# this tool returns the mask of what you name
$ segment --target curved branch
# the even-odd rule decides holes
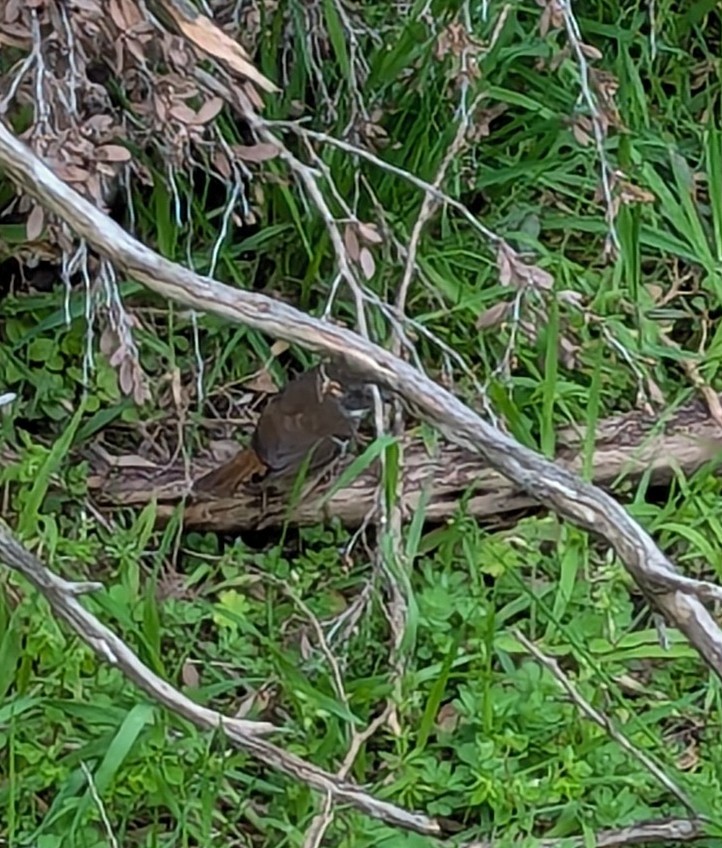
[[[580,527],[604,538],[614,549],[647,597],[683,632],[716,674],[722,679],[722,631],[698,599],[678,589],[674,568],[649,536],[611,496],[491,426],[457,398],[411,366],[348,329],[317,320],[292,307],[257,293],[243,292],[194,273],[166,259],[132,238],[117,224],[55,176],[25,145],[0,124],[0,164],[17,185],[62,219],[104,256],[156,293],[201,311],[211,312],[236,323],[241,323],[280,339],[335,356],[349,368],[402,395],[421,418],[436,426],[450,441],[481,456],[490,465],[539,502]]]
[[[56,616],[67,623],[103,661],[117,667],[140,688],[161,704],[204,730],[218,729],[237,746],[249,752],[259,761],[332,797],[335,802],[350,805],[370,816],[401,828],[436,837],[443,833],[442,825],[434,819],[402,808],[377,798],[350,782],[342,780],[263,738],[264,734],[282,730],[269,723],[228,717],[194,702],[157,675],[138,658],[123,641],[80,604],[77,598],[79,593],[78,584],[69,583],[52,572],[39,560],[23,547],[0,522],[0,561],[24,576],[45,598]],[[99,584],[79,584],[83,592],[99,588]]]

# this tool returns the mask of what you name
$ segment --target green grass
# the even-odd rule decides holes
[[[268,362],[273,340],[206,315],[196,318],[124,279],[118,283],[153,399],[140,408],[122,391],[117,369],[97,347],[103,315],[96,318],[90,363],[84,283],[42,291],[0,283],[0,390],[19,394],[9,414],[0,413],[0,446],[12,451],[0,467],[1,513],[22,538],[65,578],[102,580],[105,590],[82,600],[155,671],[203,705],[273,721],[285,729],[278,743],[330,771],[339,769],[354,730],[364,729],[393,698],[398,728],[382,727],[361,749],[348,775],[378,797],[460,823],[459,839],[495,838],[501,846],[522,838],[578,836],[689,812],[604,730],[590,722],[512,636],[517,627],[555,660],[584,696],[685,791],[696,813],[711,817],[707,847],[719,844],[722,805],[719,683],[674,629],[662,647],[655,619],[621,564],[593,538],[536,510],[505,526],[471,519],[462,500],[452,521],[431,526],[421,510],[405,527],[398,560],[388,539],[371,535],[346,555],[351,533],[336,525],[231,540],[184,530],[180,511],[164,530],[154,529],[154,508],[116,511],[103,523],[88,500],[84,449],[99,439],[110,452],[138,453],[152,440],[172,454],[182,422],[184,455],[195,456],[223,429],[213,418],[238,419],[244,411],[242,380]],[[424,227],[406,313],[461,355],[516,439],[552,456],[558,429],[572,422],[592,427],[611,413],[638,408],[640,388],[675,408],[693,395],[681,360],[693,361],[703,379],[718,388],[722,283],[722,129],[719,74],[720,20],[714,3],[656,1],[653,39],[647,3],[585,2],[574,5],[583,40],[603,54],[592,66],[614,77],[620,127],[610,127],[604,154],[629,184],[615,220],[620,253],[604,258],[605,208],[595,195],[602,171],[595,147],[576,142],[569,121],[583,108],[578,65],[562,30],[539,35],[540,6],[530,1],[468,7],[479,74],[471,77],[466,102],[484,93],[469,137],[450,163],[443,189],[554,280],[554,291],[527,291],[521,301],[521,323],[476,330],[479,317],[517,292],[501,282],[495,251],[457,210],[440,208]],[[120,846],[301,846],[322,798],[155,705],[53,619],[45,602],[20,579],[0,571],[0,845],[91,848],[110,844],[103,813]],[[421,18],[421,1],[403,15],[394,3],[365,3],[357,38],[369,75],[356,87],[349,83],[354,53],[335,1],[262,5],[257,65],[284,88],[267,102],[267,117],[287,121],[303,103],[310,128],[340,137],[354,115],[356,139],[386,162],[433,183],[458,129],[459,59],[436,53],[437,34],[467,7],[437,0]],[[221,239],[228,185],[199,152],[203,168],[175,170],[171,186],[161,137],[133,148],[155,182],[132,184],[136,230],[140,240],[196,270],[235,286],[270,293],[320,315],[335,277],[333,250],[323,222],[279,159],[250,166],[255,178],[242,186],[256,222],[234,219]],[[379,224],[385,242],[373,250],[377,271],[367,288],[393,303],[405,264],[393,240],[407,245],[424,197],[403,177],[321,143],[316,148],[335,184],[320,180],[333,214]],[[720,482],[712,465],[652,492],[644,480],[628,494],[629,509],[687,575],[722,580]],[[434,845],[346,809],[337,811],[324,843],[349,848]],[[387,465],[383,494],[392,507],[402,466],[392,441],[373,444],[351,474],[383,451]],[[392,633],[385,610],[391,594],[374,567],[382,556],[407,610],[400,633]],[[0,220],[0,260],[17,254],[24,242],[22,222]],[[447,364],[439,345],[417,332],[416,351],[433,376]],[[321,623],[343,676],[343,697],[307,613]],[[232,115],[223,112],[215,127],[229,145],[250,143]],[[282,352],[270,369],[278,377],[311,361],[302,351]],[[378,341],[391,344],[391,327],[371,308],[368,320]],[[369,604],[352,628],[342,624],[371,580]],[[334,316],[353,325],[353,300],[341,287]],[[470,379],[455,369],[458,393],[481,409]],[[359,109],[358,96],[386,139],[376,147]],[[307,150],[290,131],[282,138],[302,158]],[[485,110],[505,106],[482,134]],[[21,111],[10,113],[19,131],[30,118]],[[0,206],[13,196],[7,182],[0,182]],[[557,355],[562,341],[575,352],[570,362]],[[339,95],[330,105],[319,80]],[[583,444],[589,474],[592,437]],[[176,572],[181,590],[167,592]]]

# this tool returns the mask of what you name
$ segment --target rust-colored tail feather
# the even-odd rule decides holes
[[[247,448],[240,451],[227,462],[204,475],[194,482],[194,489],[199,492],[221,498],[232,497],[240,485],[251,481],[256,475],[263,474],[267,471],[267,467],[252,448]]]

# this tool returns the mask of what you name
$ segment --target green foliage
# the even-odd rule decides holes
[[[100,304],[80,288],[0,293],[0,393],[11,390],[20,398],[0,419],[2,512],[65,578],[102,581],[106,589],[82,600],[162,677],[215,710],[273,720],[286,730],[279,743],[329,770],[339,769],[354,729],[361,730],[393,699],[397,732],[385,725],[361,749],[349,775],[380,798],[456,821],[465,840],[494,836],[495,844],[583,834],[688,812],[642,765],[585,715],[522,648],[512,632],[517,627],[557,661],[578,692],[669,774],[719,833],[722,806],[719,686],[680,634],[670,629],[662,646],[655,622],[621,564],[585,534],[538,513],[501,528],[472,520],[462,502],[452,521],[430,526],[425,500],[405,528],[400,558],[387,537],[374,540],[405,602],[405,625],[396,645],[384,610],[389,592],[360,543],[347,555],[350,535],[335,525],[286,534],[257,550],[250,542],[184,532],[180,510],[162,531],[155,529],[156,507],[117,513],[106,527],[88,507],[84,451],[100,434],[130,451],[150,434],[183,431],[192,452],[209,416],[243,378],[270,359],[270,340],[210,316],[194,317],[123,279],[119,294],[139,325],[132,330],[153,397],[140,407],[125,394],[110,356],[101,353],[87,318]],[[354,39],[349,38],[346,4],[259,3],[262,36],[257,62],[284,90],[267,100],[267,116],[287,120],[303,105],[309,126],[330,136],[357,139],[397,173],[323,143],[316,148],[336,188],[318,178],[333,214],[345,220],[344,199],[361,222],[375,222],[408,245],[424,196],[398,169],[433,183],[458,131],[460,113],[483,94],[466,139],[451,160],[441,188],[470,208],[472,221],[449,206],[438,208],[423,229],[406,311],[426,332],[416,332],[416,349],[428,372],[438,375],[445,360],[437,341],[458,352],[470,368],[456,387],[475,407],[480,402],[471,378],[489,380],[488,397],[517,440],[552,456],[560,427],[573,421],[590,427],[582,449],[589,474],[595,424],[611,412],[634,408],[641,388],[658,387],[672,409],[692,397],[681,364],[690,360],[713,386],[719,370],[722,237],[722,123],[720,119],[719,22],[712,2],[656,2],[654,23],[647,3],[575,3],[583,42],[602,53],[593,66],[614,77],[620,126],[605,139],[605,154],[636,197],[617,210],[618,256],[604,260],[605,208],[597,197],[601,164],[595,144],[579,144],[571,124],[584,110],[579,62],[562,29],[540,33],[538,3],[422,3],[357,3]],[[158,707],[52,618],[44,602],[20,578],[0,574],[0,833],[9,845],[66,848],[109,845],[104,814],[119,844],[133,846],[211,845],[300,846],[319,805],[319,796]],[[336,270],[326,225],[277,158],[259,168],[248,196],[257,224],[225,223],[227,189],[204,172],[168,176],[167,163],[150,148],[135,152],[155,179],[133,197],[137,235],[165,255],[240,288],[271,292],[318,314],[328,300]],[[722,535],[716,462],[658,492],[645,480],[630,493],[631,512],[689,575],[722,580]],[[554,278],[553,292],[530,292],[532,333],[509,320],[484,331],[476,322],[515,293],[501,278],[497,256],[473,221],[488,228]],[[342,809],[327,832],[327,845],[420,848],[433,842]],[[380,299],[394,301],[405,260],[388,236],[374,252],[376,271],[367,287]],[[381,494],[394,507],[404,460],[395,440],[380,438],[356,460],[349,477],[382,455],[387,465]],[[438,49],[441,34],[468,14],[478,74],[461,75],[459,55]],[[1,224],[0,259],[23,243],[25,228]],[[225,113],[217,123],[228,145],[248,142]],[[319,621],[343,677],[343,696],[313,622]],[[389,325],[371,309],[369,322],[380,343],[391,341]],[[352,325],[356,305],[340,293],[334,315]],[[283,138],[299,158],[308,154],[290,130]],[[304,366],[309,357],[293,350],[282,366]],[[558,355],[565,340],[575,349],[571,362]],[[356,602],[368,595],[362,614],[348,622]],[[3,181],[0,206],[13,196]],[[681,279],[681,296],[664,300]]]

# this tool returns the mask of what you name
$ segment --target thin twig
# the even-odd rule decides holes
[[[694,816],[698,815],[696,809],[686,794],[645,752],[634,746],[624,734],[616,728],[610,718],[592,706],[577,689],[561,669],[555,659],[546,655],[538,648],[518,629],[514,629],[513,634],[518,640],[554,677],[584,715],[600,727],[621,747],[646,768],[653,777]]]

